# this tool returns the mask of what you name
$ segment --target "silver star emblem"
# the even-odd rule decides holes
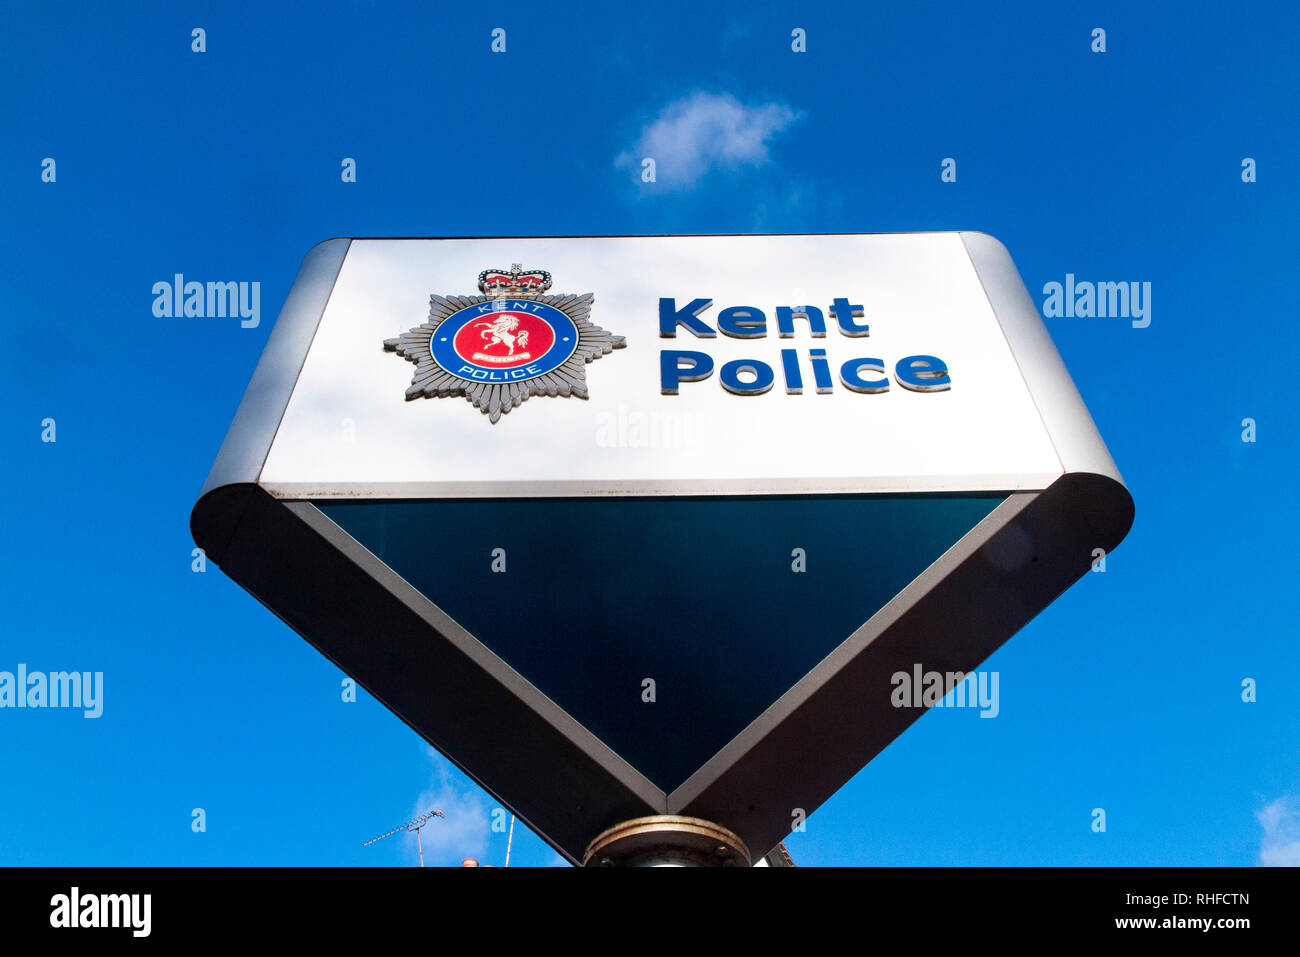
[[[396,353],[417,365],[411,383],[404,394],[407,401],[422,397],[439,398],[462,395],[495,423],[504,415],[534,395],[588,398],[585,365],[626,345],[625,337],[614,335],[589,321],[594,294],[541,295],[550,285],[550,274],[540,271],[522,273],[517,263],[508,274],[502,270],[485,270],[480,276],[479,288],[491,294],[476,296],[430,296],[429,320],[396,338],[384,340],[384,350]],[[560,366],[535,376],[516,381],[493,383],[464,378],[444,367],[433,355],[433,343],[441,324],[449,317],[471,306],[491,302],[494,311],[504,309],[507,298],[511,302],[538,303],[555,308],[569,317],[577,331],[577,343],[572,353]]]

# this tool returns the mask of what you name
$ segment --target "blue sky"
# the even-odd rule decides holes
[[[502,861],[506,837],[489,829],[495,804],[369,697],[342,703],[339,671],[214,568],[192,574],[188,514],[306,249],[328,237],[985,230],[1008,245],[1033,296],[1071,272],[1081,279],[1152,282],[1152,324],[1053,318],[1047,324],[1137,501],[1136,525],[1101,574],[1087,576],[985,663],[1001,675],[998,719],[960,708],[929,713],[834,796],[787,843],[799,864],[1300,864],[1300,658],[1295,649],[1295,400],[1286,377],[1297,362],[1296,181],[1284,164],[1297,155],[1295,10],[1282,5],[900,4],[894,10],[791,4],[583,6],[389,4],[134,4],[128,9],[22,2],[7,9],[0,61],[3,424],[8,547],[0,556],[0,669],[104,671],[104,713],[0,709],[0,864],[406,864],[416,859],[411,839],[359,846],[435,802],[449,814],[424,831],[429,862]],[[196,278],[262,282],[262,324],[153,316],[151,286],[180,272]],[[539,838],[517,829],[512,863],[544,865],[559,859]],[[659,182],[641,184],[636,159],[649,147],[659,155]],[[357,183],[340,182],[341,158],[357,159]],[[505,54],[489,52],[494,27],[508,31]],[[957,159],[957,182],[939,181],[944,157]],[[206,29],[207,52],[191,52],[191,28]],[[790,51],[793,28],[807,30],[807,53]],[[1090,830],[1092,808],[1107,809],[1106,833]],[[1090,51],[1093,28],[1107,30],[1107,52]],[[1257,680],[1258,701],[1241,701],[1242,679]],[[1244,157],[1256,159],[1258,182],[1241,181]],[[206,809],[207,832],[191,832],[194,807]],[[41,442],[43,419],[56,420],[57,442]],[[56,182],[41,182],[43,158],[56,160]],[[1257,442],[1240,440],[1246,417],[1257,421]]]

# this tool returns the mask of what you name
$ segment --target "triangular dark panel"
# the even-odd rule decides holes
[[[672,791],[1004,500],[1004,495],[924,495],[712,499],[650,498],[316,502],[320,510],[665,792]],[[654,680],[654,703],[642,700],[646,678]],[[797,572],[795,549],[802,549],[805,571]]]

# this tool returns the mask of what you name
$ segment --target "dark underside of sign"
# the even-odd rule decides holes
[[[603,829],[644,814],[683,813],[715,821],[739,834],[757,857],[788,834],[796,807],[810,813],[924,712],[891,706],[891,674],[914,669],[970,672],[1090,567],[1094,548],[1114,549],[1132,524],[1132,501],[1124,487],[1106,476],[1072,472],[1045,491],[1006,494],[539,500],[312,502],[278,500],[253,484],[224,485],[200,499],[191,521],[195,539],[221,568],[573,861]]]
[[[665,793],[674,790],[1004,500],[1005,496],[892,495],[886,496],[718,499],[654,498],[315,503],[322,512]]]

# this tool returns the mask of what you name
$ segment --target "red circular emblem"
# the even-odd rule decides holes
[[[544,356],[555,343],[555,332],[549,323],[537,316],[522,312],[503,311],[484,314],[483,319],[465,324],[455,335],[452,343],[457,354],[466,362],[482,367],[508,369],[528,364]]]

